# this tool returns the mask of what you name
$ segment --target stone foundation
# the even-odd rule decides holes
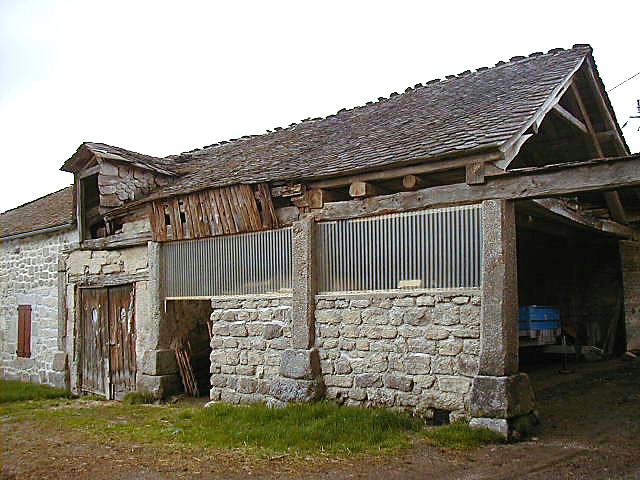
[[[469,409],[469,397],[472,379],[478,372],[480,321],[480,289],[440,292],[416,291],[321,295],[316,296],[316,344],[320,355],[322,376],[328,398],[344,400],[347,405],[382,406],[426,413],[438,409],[450,411],[463,416]]]
[[[270,403],[314,399],[323,393],[327,398],[336,399],[349,405],[382,406],[430,414],[436,409],[454,412],[454,416],[467,415],[472,382],[478,371],[480,319],[480,289],[441,292],[412,290],[402,291],[319,295],[315,296],[315,348],[308,350],[292,349],[290,296],[215,297],[212,301],[211,399],[234,403],[264,401]]]
[[[212,328],[211,381],[210,399],[234,403],[273,402],[272,388],[286,398],[287,385],[273,384],[279,377],[283,352],[291,347],[290,319],[291,315],[291,297],[283,295],[258,295],[250,297],[216,297],[212,299],[213,311],[211,315]]]

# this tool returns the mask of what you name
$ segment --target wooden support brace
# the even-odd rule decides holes
[[[423,180],[419,177],[415,175],[410,174],[405,176],[404,176],[402,180],[403,188],[407,190],[414,190],[424,188],[429,185]]]
[[[553,107],[553,111],[573,126],[585,134],[588,134],[589,132],[585,124],[571,113],[559,104],[557,104]]]
[[[334,192],[323,189],[313,189],[309,191],[308,198],[309,208],[316,209],[324,207],[324,203],[334,201],[337,199],[337,195]]]
[[[469,185],[477,185],[485,183],[485,164],[482,162],[478,162],[476,163],[468,164],[465,169],[466,171],[466,183]]]
[[[351,184],[349,189],[349,193],[351,197],[358,198],[364,198],[379,195],[383,193],[381,189],[375,185],[367,182],[357,181]]]

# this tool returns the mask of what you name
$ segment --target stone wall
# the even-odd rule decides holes
[[[54,359],[58,350],[58,262],[63,250],[77,239],[77,232],[74,228],[61,231],[41,234],[10,240],[3,240],[0,246],[0,377],[53,385],[60,387],[65,385],[64,365],[56,365],[54,370]],[[31,342],[31,358],[16,357],[18,316],[17,307],[22,304],[31,305],[32,309]]]
[[[327,397],[343,400],[349,405],[382,406],[433,413],[432,408],[461,413],[467,411],[471,381],[478,371],[480,312],[480,289],[438,293],[413,291],[355,294],[317,295],[316,300],[316,345],[319,350],[322,375]]]
[[[100,170],[98,181],[100,196],[100,205],[103,207],[119,207],[130,201],[139,199],[158,187],[167,184],[169,178],[150,171],[124,164],[117,164],[103,161],[100,166]]]
[[[211,399],[232,403],[273,402],[273,397],[269,394],[273,381],[278,378],[282,354],[285,349],[290,348],[291,340],[290,318],[291,312],[291,297],[279,295],[258,295],[249,297],[213,297],[212,302],[213,311],[211,315],[212,328],[211,379]]]
[[[384,406],[422,412],[428,414],[438,409],[461,414],[468,412],[471,381],[478,371],[480,316],[480,289],[442,292],[426,291],[404,291],[316,295],[315,324],[315,344],[320,361],[320,381],[324,384],[326,396],[351,405]],[[212,302],[211,398],[232,403],[264,401],[275,404],[272,385],[286,370],[286,365],[281,365],[285,351],[291,352],[291,296],[253,296],[249,297],[215,297]]]

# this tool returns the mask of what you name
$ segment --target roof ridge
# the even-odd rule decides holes
[[[59,190],[49,193],[20,205],[7,210],[3,212],[0,212],[0,216],[13,211],[24,207],[34,203],[38,201],[61,192],[74,186],[75,185],[71,184]]]
[[[239,138],[224,140],[205,146],[201,148],[197,148],[166,157],[180,161],[183,155],[190,155],[199,152],[231,144],[236,144],[256,137],[260,137],[277,133],[287,130],[293,129],[297,126],[304,124],[331,119],[343,113],[350,112],[373,105],[383,103],[401,95],[422,89],[431,87],[436,84],[440,84],[471,75],[479,74],[499,68],[507,67],[516,63],[529,60],[537,57],[567,52],[582,49],[588,49],[591,54],[593,50],[590,44],[574,44],[571,48],[567,49],[561,48],[552,48],[545,53],[539,51],[533,52],[526,56],[513,56],[507,61],[499,61],[492,67],[479,67],[474,70],[466,70],[456,75],[446,75],[444,79],[434,79],[424,83],[418,83],[411,87],[407,87],[402,94],[395,92],[390,93],[387,97],[380,96],[376,101],[371,101],[367,102],[363,105],[359,105],[349,108],[342,108],[336,112],[323,117],[310,118],[308,117],[297,122],[293,122],[286,127],[274,127],[261,134],[245,135]]]

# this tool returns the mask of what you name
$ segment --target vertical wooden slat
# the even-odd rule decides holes
[[[196,194],[198,198],[199,202],[199,208],[202,220],[202,226],[204,234],[203,237],[209,237],[213,235],[213,230],[211,218],[211,210],[208,197],[203,190]]]
[[[214,211],[216,222],[220,229],[220,235],[223,235],[230,232],[223,214],[221,204],[218,198],[218,194],[217,189],[213,189],[208,192],[212,203],[212,208],[216,209]]]
[[[259,231],[263,229],[262,219],[261,218],[256,199],[251,186],[245,184],[241,184],[239,188],[244,200],[245,205],[248,211],[249,217],[251,221],[252,231]]]
[[[230,205],[233,211],[234,218],[238,227],[238,232],[246,232],[249,230],[250,224],[248,220],[248,213],[244,207],[243,208],[243,203],[237,193],[237,188],[234,186],[227,188],[228,193]]]
[[[31,318],[32,310],[30,305],[20,305],[18,308],[18,335],[16,352],[17,356],[27,358],[31,356]]]
[[[173,220],[172,224],[174,227],[174,240],[179,240],[185,238],[184,233],[183,225],[181,220],[179,204],[179,200],[177,197],[172,199],[171,203],[173,214]]]
[[[220,205],[224,214],[230,234],[237,233],[237,226],[233,218],[233,213],[230,206],[227,198],[225,188],[221,189],[217,189],[216,193],[220,201]]]

